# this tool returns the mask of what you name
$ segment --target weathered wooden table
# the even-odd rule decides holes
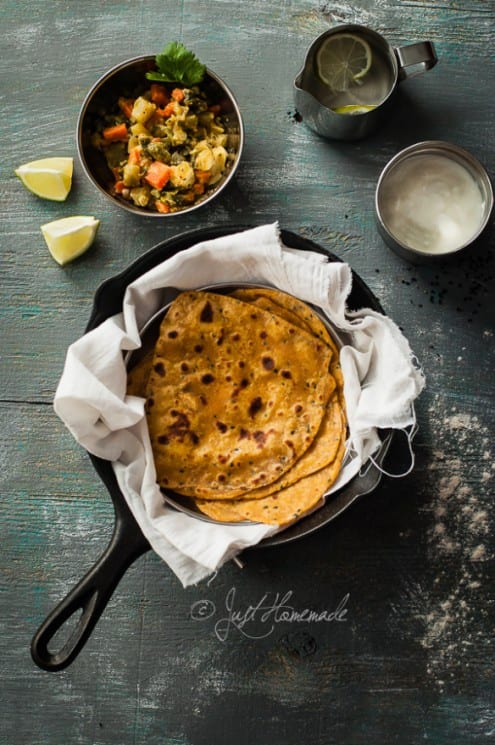
[[[377,235],[373,211],[375,182],[388,159],[404,146],[426,139],[445,139],[467,148],[495,174],[493,33],[495,8],[491,0],[446,3],[361,0],[354,5],[306,0],[252,2],[45,0],[33,3],[4,0],[0,9],[2,64],[2,141],[1,354],[1,676],[0,743],[39,745],[111,744],[330,743],[487,743],[495,740],[494,607],[494,247],[492,230],[478,250],[449,265],[413,267],[392,254]],[[112,504],[88,459],[53,412],[52,402],[68,345],[84,332],[96,287],[155,244],[185,229],[276,221],[348,261],[404,331],[423,366],[428,384],[417,404],[416,468],[405,480],[384,479],[378,489],[314,536],[284,547],[249,553],[244,570],[227,564],[213,580],[185,590],[159,557],[148,551],[126,574],[84,650],[68,670],[50,674],[35,667],[30,656],[30,639],[47,614],[92,565],[110,538],[113,520]],[[76,118],[87,89],[111,66],[131,56],[156,53],[173,38],[181,40],[232,86],[243,113],[246,130],[245,155],[233,185],[208,209],[171,221],[146,221],[124,214],[101,199],[83,174],[75,152]],[[313,39],[331,24],[360,21],[382,32],[395,45],[428,37],[435,43],[440,61],[431,73],[403,84],[388,126],[361,142],[344,144],[322,140],[299,121],[292,99],[292,82]],[[39,230],[41,223],[70,214],[93,214],[102,220],[98,240],[85,257],[61,269],[48,254]],[[19,163],[50,155],[75,156],[74,187],[65,204],[43,201],[27,193],[12,172]],[[256,625],[214,627],[234,607],[242,613],[261,603],[274,605],[285,598],[297,610],[346,611],[339,620],[289,624],[258,616]],[[197,621],[202,602],[212,613]]]

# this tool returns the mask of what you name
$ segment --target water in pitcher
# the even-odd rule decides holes
[[[385,100],[395,84],[395,73],[387,52],[373,37],[353,32],[336,34],[325,38],[314,56],[314,75],[312,83],[312,93],[322,104],[333,110],[348,106],[351,114],[353,107],[374,107]]]

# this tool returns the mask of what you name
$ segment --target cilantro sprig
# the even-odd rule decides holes
[[[166,45],[161,54],[158,54],[155,58],[157,69],[156,71],[147,72],[146,76],[149,80],[161,82],[181,83],[187,87],[195,85],[202,81],[207,67],[201,63],[196,56],[181,43],[174,41]]]

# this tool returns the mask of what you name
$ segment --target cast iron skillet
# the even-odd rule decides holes
[[[90,459],[111,496],[115,514],[114,531],[108,546],[95,565],[48,616],[33,637],[31,648],[32,658],[39,667],[48,671],[59,671],[71,664],[84,646],[117,585],[130,565],[150,547],[128,506],[120,490],[110,462],[89,454]],[[90,318],[86,328],[86,332],[98,326],[105,320],[121,311],[123,298],[128,284],[169,257],[202,241],[209,240],[247,229],[253,226],[227,226],[201,229],[185,233],[162,242],[144,254],[120,274],[107,280],[97,289]],[[263,540],[258,546],[278,546],[310,534],[332,520],[359,497],[372,491],[380,481],[381,471],[373,464],[330,498],[324,506],[280,533]],[[383,314],[380,303],[360,278],[354,272],[352,290],[348,303],[350,309],[369,307]],[[283,229],[281,235],[283,243],[290,247],[324,254],[331,261],[341,261],[337,257],[311,241]],[[77,611],[82,613],[70,636],[58,651],[51,651],[50,645],[56,633]],[[393,437],[393,432],[384,432],[382,446],[374,462],[382,463]]]

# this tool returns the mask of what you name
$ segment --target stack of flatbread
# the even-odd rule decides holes
[[[344,454],[347,431],[342,378],[337,348],[325,324],[309,306],[290,295],[271,288],[245,287],[226,294],[207,291],[187,291],[180,293],[167,310],[152,349],[128,372],[128,394],[146,397],[146,414],[159,485],[165,490],[192,499],[198,511],[219,522],[250,521],[285,526],[316,508],[339,474]]]

